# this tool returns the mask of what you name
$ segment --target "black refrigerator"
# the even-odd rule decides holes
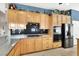
[[[62,24],[61,30],[62,34],[61,32],[62,42],[62,47],[64,48],[68,48],[73,47],[73,37],[72,32],[73,34],[72,28],[72,24]]]

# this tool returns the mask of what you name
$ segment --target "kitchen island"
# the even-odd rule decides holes
[[[32,37],[22,38],[18,41],[16,43],[12,48],[7,55],[9,56],[13,56],[22,55],[35,52],[46,50],[50,49],[55,48],[61,47],[61,42],[58,42],[54,43],[52,39],[49,35],[42,35],[44,36],[36,37]]]

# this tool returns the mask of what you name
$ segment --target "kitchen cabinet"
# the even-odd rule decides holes
[[[50,20],[49,15],[46,14],[45,19],[45,28],[48,29],[50,28],[50,24],[49,23]]]
[[[26,54],[27,52],[27,40],[26,39],[22,39],[21,42],[21,54]]]
[[[40,13],[33,13],[33,21],[36,23],[40,23],[40,18],[41,20],[40,16]]]
[[[71,24],[71,17],[69,16],[67,16],[66,20],[67,18],[67,24]]]
[[[33,12],[28,11],[26,12],[26,16],[27,20],[26,18],[27,22],[34,22],[34,18],[33,15],[34,17]]]
[[[21,42],[21,54],[26,54],[32,52],[36,51],[35,50],[34,40],[35,41],[34,39],[22,39]]]
[[[48,43],[48,39],[44,38],[43,39],[43,50],[50,48],[49,47]]]
[[[17,11],[18,15],[17,18],[18,16],[17,23],[20,24],[27,24],[27,22],[26,18],[27,20],[26,16],[26,12],[24,11]]]
[[[53,42],[53,48],[56,48],[61,47],[61,43],[62,45],[61,41],[57,42]]]
[[[21,46],[20,40],[18,44],[17,42],[17,45],[15,47],[15,51],[14,56],[19,56],[21,54],[21,50],[20,52],[21,48],[20,44]]]
[[[40,13],[41,18],[40,21],[40,28],[43,29],[49,29],[49,15]]]
[[[40,21],[40,27],[41,29],[45,29],[45,14],[40,13],[41,18]]]
[[[48,47],[49,49],[52,48],[53,42],[53,40],[51,39],[48,40],[48,44],[49,46]]]
[[[65,24],[67,23],[67,16],[66,15],[62,15],[62,23]]]
[[[53,14],[52,17],[52,24],[53,26],[57,26],[58,24],[58,14]]]
[[[8,10],[8,22],[11,23],[15,23],[13,24],[17,23],[17,19],[18,15],[17,10]]]
[[[59,14],[58,17],[57,22],[58,20],[58,26],[61,26],[62,22],[62,15]]]
[[[20,41],[17,43],[16,44],[9,53],[8,56],[19,56],[20,54],[20,47],[21,49],[20,45]]]
[[[13,49],[9,52],[8,56],[13,56],[15,52],[16,48]]]
[[[30,52],[34,52],[35,50],[34,46],[35,48],[34,43],[35,40],[33,39],[26,39],[27,43],[27,50],[26,48],[27,53]]]
[[[35,40],[35,51],[41,51],[43,48],[42,44],[42,40],[43,39],[39,38]]]

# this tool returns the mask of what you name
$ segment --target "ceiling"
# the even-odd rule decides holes
[[[67,10],[71,9],[78,10],[79,12],[79,3],[64,3],[60,5],[58,4],[60,3],[20,3],[20,4],[32,6],[43,8],[48,9],[56,9],[63,10]]]

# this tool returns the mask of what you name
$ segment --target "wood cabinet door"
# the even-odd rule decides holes
[[[26,16],[26,12],[24,11],[18,11],[18,16],[17,23],[20,24],[26,24],[27,23],[26,18],[27,20]]]
[[[43,50],[48,49],[49,49],[49,44],[48,40],[49,39],[43,38]]]
[[[16,23],[17,19],[17,11],[15,10],[8,10],[8,22],[11,23]]]
[[[71,17],[69,16],[67,16],[67,24],[71,24]]]
[[[58,26],[61,26],[62,22],[62,15],[58,15]]]
[[[16,49],[15,47],[14,49],[13,49],[9,52],[8,56],[14,56]]]
[[[21,45],[20,47],[21,43],[20,41],[16,44],[15,49],[15,51],[14,56],[20,56],[21,52]]]
[[[27,52],[34,52],[35,51],[34,44],[34,39],[27,39]]]
[[[58,14],[53,14],[52,17],[52,21],[53,19],[52,24],[53,26],[57,26],[58,24],[57,25],[58,21],[57,22],[58,18]]]
[[[34,15],[33,16],[35,24],[36,23],[40,23],[40,18],[41,20],[40,15],[40,13],[33,13]]]
[[[9,56],[19,56],[21,54],[20,51],[21,46],[20,48],[20,42],[16,43],[16,44],[12,49],[8,55]]]
[[[62,23],[65,24],[67,23],[67,19],[66,15],[62,15]]]
[[[38,38],[40,39],[36,39],[35,42],[35,51],[41,51],[42,49],[42,39]]]
[[[41,13],[40,14],[41,17],[40,22],[40,29],[45,29],[46,28],[45,25],[46,24],[45,21],[46,17],[45,19],[46,15]]]
[[[49,23],[50,21],[49,15],[46,15],[45,20],[45,29],[49,29],[50,27]]]
[[[33,12],[26,11],[28,12],[26,12],[26,16],[27,20],[26,18],[27,22],[34,22],[34,18],[33,15],[34,17]]]
[[[49,48],[49,49],[52,48],[53,42],[53,40],[51,39],[48,40]]]
[[[22,39],[21,42],[21,54],[26,54],[27,52],[27,40],[26,39]]]
[[[57,48],[62,46],[60,45],[63,43],[59,42],[53,42],[53,48]]]

